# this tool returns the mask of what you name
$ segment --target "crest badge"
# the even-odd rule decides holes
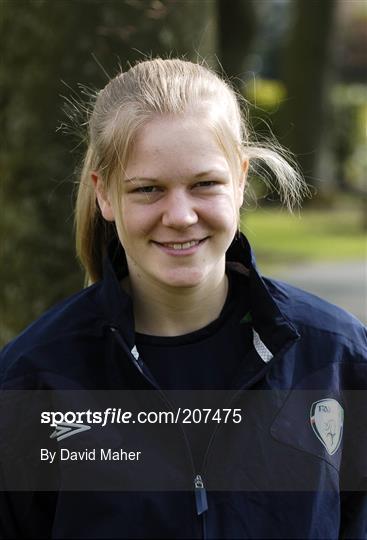
[[[332,398],[317,401],[312,404],[310,412],[310,420],[313,431],[326,449],[329,455],[333,455],[338,449],[340,445],[342,437],[344,412],[338,401]]]

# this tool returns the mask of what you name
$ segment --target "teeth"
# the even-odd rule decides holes
[[[199,241],[190,241],[192,242],[187,242],[182,244],[178,243],[168,244],[163,244],[166,246],[174,249],[177,250],[187,249],[195,245],[199,244]]]

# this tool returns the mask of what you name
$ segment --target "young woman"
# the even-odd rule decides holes
[[[286,161],[279,146],[264,147],[251,140],[247,121],[232,87],[207,67],[178,59],[157,59],[140,62],[111,80],[97,96],[88,123],[88,147],[81,176],[76,208],[77,252],[85,268],[90,286],[50,310],[4,349],[0,361],[0,381],[4,396],[11,390],[51,391],[54,408],[42,413],[45,424],[56,409],[55,423],[40,427],[29,400],[17,418],[17,432],[11,452],[0,452],[3,491],[0,501],[0,530],[4,538],[295,538],[310,539],[367,538],[365,391],[367,383],[366,334],[361,324],[348,313],[312,295],[280,282],[260,277],[249,244],[239,229],[239,215],[251,168],[260,159],[272,170],[287,206],[297,202],[305,188],[298,173]],[[129,414],[117,430],[115,398],[128,395],[133,412],[174,414],[175,422],[129,423]],[[24,444],[35,445],[42,456],[34,475],[24,455]],[[2,435],[9,449],[14,423],[2,421]],[[51,446],[55,453],[58,468],[51,468]],[[128,464],[126,453],[114,454],[118,449],[133,452]],[[97,404],[103,415],[92,416]],[[14,467],[15,445],[20,450]],[[70,464],[73,451],[78,465]],[[81,395],[92,407],[83,406]],[[58,488],[51,488],[50,475]],[[110,392],[101,398],[99,390]]]

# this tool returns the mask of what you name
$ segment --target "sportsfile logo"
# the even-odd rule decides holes
[[[69,411],[65,413],[58,411],[43,411],[41,414],[41,423],[49,424],[54,427],[62,423],[73,424],[73,423],[82,424],[85,422],[89,424],[101,424],[103,428],[108,423],[130,423],[133,415],[132,411],[123,411],[122,409],[108,408],[103,411],[91,411],[90,409],[86,411]]]
[[[92,427],[84,424],[70,423],[62,422],[56,426],[55,430],[50,436],[51,440],[52,439],[56,438],[57,441],[60,441],[71,436],[82,432],[90,429]]]
[[[109,423],[130,423],[132,416],[131,411],[124,411],[114,408],[108,408],[103,411],[93,411],[89,410],[80,412],[69,411],[65,413],[58,411],[43,411],[41,414],[41,424],[50,424],[55,429],[49,438],[59,441],[69,437],[91,429],[91,426],[86,424],[98,424],[104,427]]]

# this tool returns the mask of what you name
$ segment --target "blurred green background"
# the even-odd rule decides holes
[[[260,178],[252,178],[254,196],[245,204],[242,227],[254,246],[260,268],[264,273],[286,279],[344,306],[366,321],[366,241],[367,219],[366,186],[367,155],[365,143],[367,111],[366,2],[357,0],[98,0],[2,0],[0,4],[1,57],[0,62],[0,130],[1,136],[0,159],[1,189],[0,344],[7,342],[48,307],[83,287],[83,274],[75,258],[73,239],[73,205],[78,168],[85,149],[82,136],[71,126],[84,122],[72,104],[88,97],[88,88],[101,88],[120,69],[147,55],[182,56],[192,60],[203,58],[214,68],[225,72],[239,91],[248,99],[254,128],[260,138],[274,132],[281,143],[293,151],[314,195],[305,202],[302,212],[292,216],[280,208],[276,193],[265,190]]]

